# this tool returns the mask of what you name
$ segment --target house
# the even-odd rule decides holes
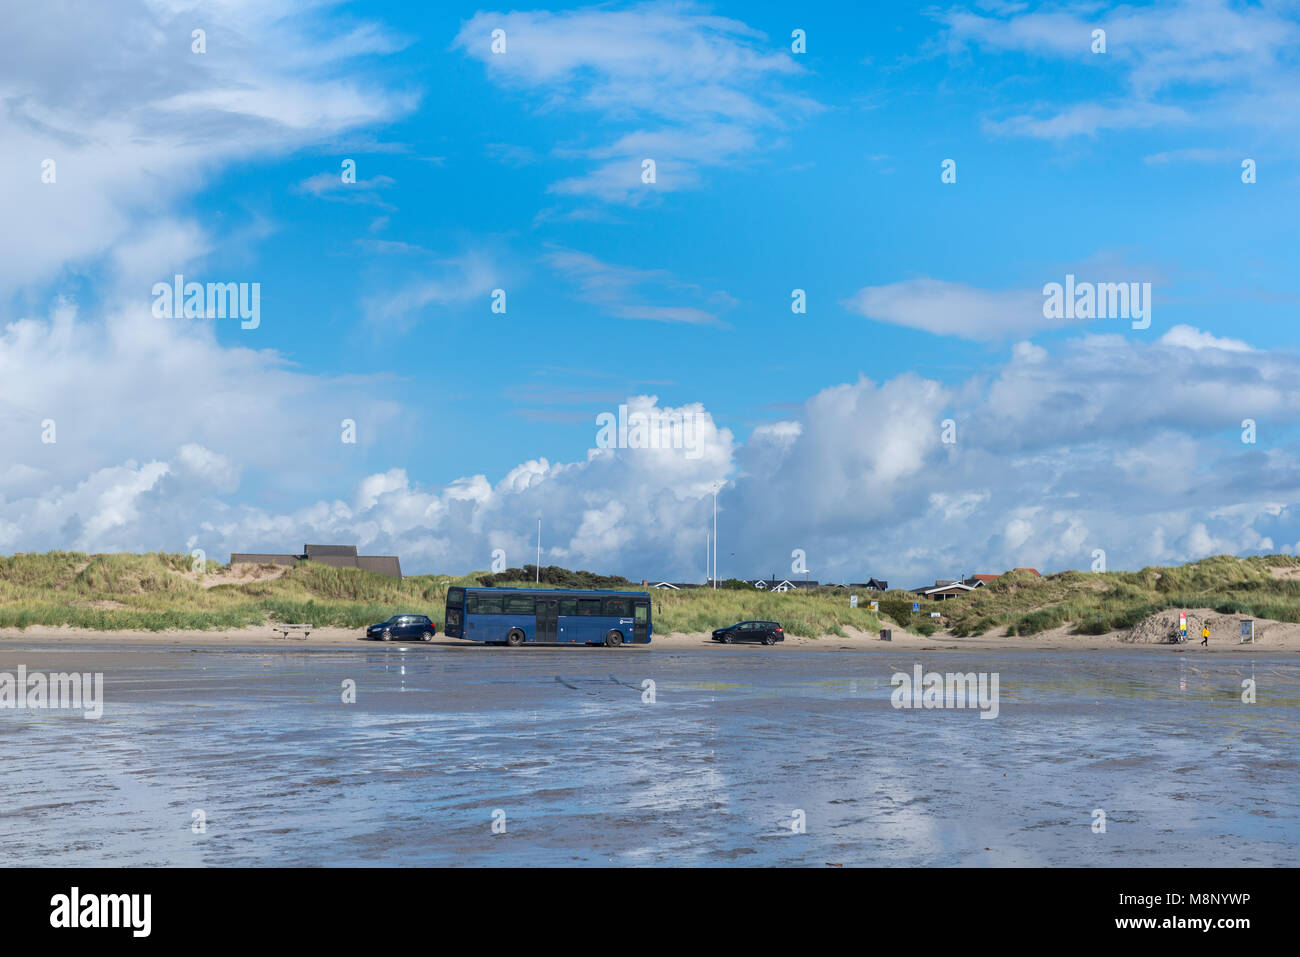
[[[806,580],[777,580],[773,578],[768,580],[757,580],[753,582],[755,588],[768,591],[783,592],[793,589],[811,589],[819,587],[819,582]]]
[[[680,590],[680,586],[664,581],[648,586],[657,589],[663,589]]]
[[[934,586],[915,589],[914,592],[935,601],[944,600],[972,591],[977,587],[981,587],[983,583],[979,582],[975,584],[970,583],[971,580],[941,579],[935,582]]]
[[[292,566],[300,561],[309,561],[337,568],[356,568],[399,578],[403,577],[398,556],[358,556],[356,546],[338,545],[318,545],[306,544],[302,554],[258,553],[231,553],[231,564],[242,563],[266,563]]]
[[[231,563],[274,564],[291,566],[304,559],[304,555],[269,553],[231,553]]]
[[[864,584],[855,584],[851,587],[860,587],[865,589],[883,592],[888,590],[888,582],[885,580],[879,580],[872,577]]]

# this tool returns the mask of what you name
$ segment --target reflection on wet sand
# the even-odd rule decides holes
[[[104,672],[105,712],[97,722],[59,711],[0,711],[0,831],[10,863],[103,865],[384,864],[1124,865],[1300,864],[1300,771],[1295,744],[1300,717],[1300,667],[1284,659],[1106,654],[823,654],[792,651],[779,657],[692,649],[622,656],[559,649],[470,655],[447,649],[341,651],[8,645],[0,653],[0,667]],[[1002,706],[995,721],[980,720],[977,711],[893,709],[889,675],[919,663],[928,671],[998,671]],[[1242,703],[1242,681],[1254,678],[1258,702]],[[1106,811],[1106,833],[1092,831],[1094,808]],[[357,701],[342,704],[340,688],[354,680]],[[504,833],[493,833],[493,811],[504,812]],[[192,830],[195,810],[202,810],[206,830]],[[654,681],[653,703],[645,703],[645,679]]]

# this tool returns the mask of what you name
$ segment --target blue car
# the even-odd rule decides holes
[[[427,615],[401,614],[393,616],[386,621],[369,626],[366,630],[366,639],[387,641],[394,640],[414,640],[431,641],[436,633],[436,626]]]

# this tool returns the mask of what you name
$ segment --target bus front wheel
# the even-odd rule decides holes
[[[621,645],[623,641],[623,637],[621,633],[617,631],[610,631],[605,638],[605,643],[606,647],[617,647]]]
[[[516,647],[523,644],[525,637],[521,630],[515,629],[508,633],[506,640],[506,644],[511,647]]]

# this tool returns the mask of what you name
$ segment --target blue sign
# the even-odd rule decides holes
[[[919,611],[919,602],[913,602],[912,609],[913,612]]]

